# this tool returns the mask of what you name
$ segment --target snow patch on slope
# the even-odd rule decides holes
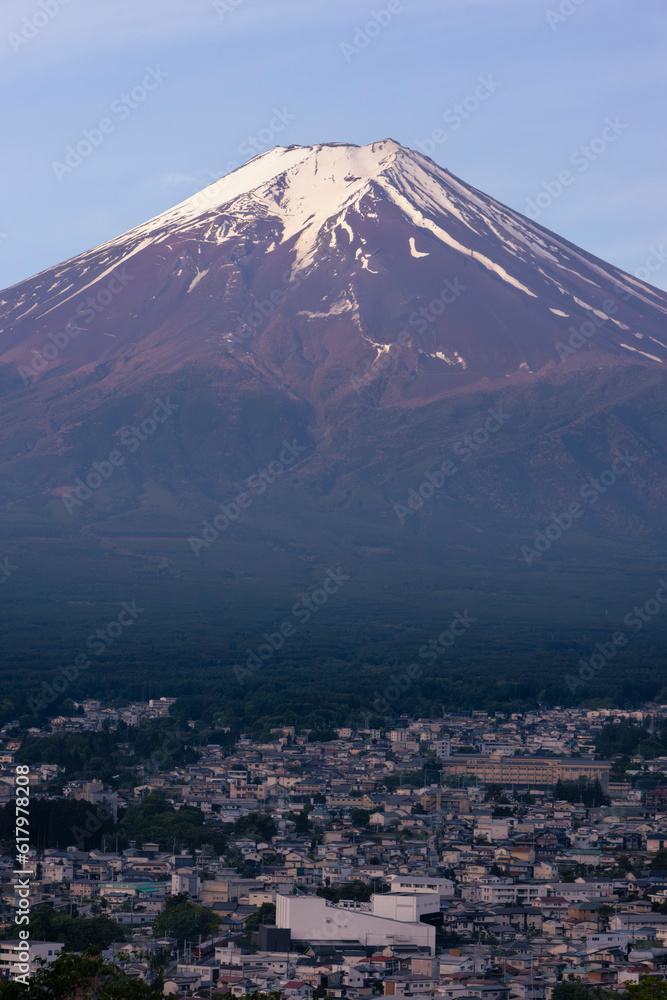
[[[646,357],[650,359],[658,362],[663,363],[661,359],[655,356],[642,351],[632,346],[623,343],[622,342],[620,346],[628,350],[641,354]]]
[[[344,211],[339,221],[339,226],[348,234],[349,238],[350,246],[354,240],[354,233],[351,227],[347,221],[346,216],[347,212]]]
[[[463,357],[458,352],[454,351],[454,359],[448,358],[444,351],[438,351],[428,356],[437,358],[444,361],[449,365],[454,366],[457,364],[461,365],[463,369],[467,369],[467,363]]]
[[[198,271],[186,291],[191,292],[203,277],[208,274],[210,269],[206,269],[202,271]]]
[[[353,305],[348,299],[340,299],[332,305],[327,312],[313,312],[305,310],[299,311],[298,315],[304,315],[310,318],[327,318],[340,315],[353,309]]]
[[[410,237],[409,242],[411,256],[414,258],[420,258],[430,256],[430,254],[426,252],[420,252],[416,250],[415,241],[415,237]]]

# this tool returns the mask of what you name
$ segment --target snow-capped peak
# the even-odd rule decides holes
[[[305,146],[279,146],[257,156],[193,196],[128,233],[104,245],[111,248],[122,242],[131,255],[152,242],[180,232],[201,229],[203,239],[221,243],[243,235],[247,225],[261,219],[270,221],[272,237],[266,248],[293,240],[294,268],[308,268],[316,259],[322,245],[337,246],[337,228],[344,230],[353,246],[355,214],[368,218],[374,210],[372,202],[380,197],[395,206],[414,226],[461,254],[472,259],[507,284],[534,299],[535,293],[519,276],[527,263],[558,291],[562,283],[552,272],[564,269],[578,273],[584,265],[596,287],[600,278],[619,282],[626,292],[662,310],[662,297],[639,291],[636,283],[629,285],[616,269],[598,266],[577,252],[570,244],[462,181],[424,155],[389,138],[363,146],[339,142]],[[371,274],[368,254],[357,245],[352,256]],[[502,263],[488,250],[491,244],[502,248]]]
[[[271,370],[284,364],[299,384],[321,370],[385,372],[395,360],[400,371],[457,382],[536,371],[574,355],[576,364],[612,357],[616,363],[667,365],[666,296],[571,244],[457,178],[425,156],[387,139],[364,146],[341,143],[279,147],[263,153],[186,201],[129,232],[29,280],[8,296],[0,315],[12,333],[11,361],[23,356],[26,328],[33,330],[34,349],[40,351],[49,330],[67,330],[77,318],[95,318],[95,338],[86,338],[93,359],[117,352],[123,366],[138,361],[124,346],[144,339],[151,366],[194,355],[213,362],[232,358]]]
[[[324,189],[367,182],[388,166],[400,152],[408,153],[396,141],[388,139],[362,147],[344,143],[329,143],[312,146],[279,146],[257,156],[177,206],[173,211],[194,210],[195,214],[218,209],[238,198],[271,188],[271,183],[284,177],[289,187],[294,188],[293,196],[311,200]]]

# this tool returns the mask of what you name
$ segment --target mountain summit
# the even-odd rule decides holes
[[[389,139],[361,147],[344,143],[279,147],[257,157],[179,205],[131,231],[7,291],[0,305],[5,379],[20,371],[24,384],[104,364],[111,383],[135,382],[135,371],[162,372],[189,360],[277,380],[309,400],[332,391],[332,373],[340,392],[393,378],[387,399],[440,395],[479,380],[509,377],[567,361],[571,366],[628,361],[662,366],[667,359],[664,330],[667,295],[584,252],[453,176],[424,156]],[[68,350],[48,346],[55,336],[64,344],[70,330],[78,340]]]

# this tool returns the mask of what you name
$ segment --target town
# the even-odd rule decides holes
[[[170,996],[246,996],[258,991],[292,997],[426,996],[488,1000],[549,1000],[560,983],[621,990],[649,975],[667,979],[667,747],[667,706],[649,705],[640,710],[546,708],[519,713],[444,713],[441,719],[386,718],[384,727],[300,731],[289,725],[272,730],[268,743],[222,729],[225,743],[197,739],[197,722],[134,766],[134,781],[106,782],[99,777],[68,780],[69,764],[35,757],[35,748],[93,733],[136,732],[169,718],[176,699],[161,698],[116,709],[88,699],[71,715],[52,718],[47,727],[21,730],[15,720],[0,729],[0,803],[6,812],[14,805],[16,765],[29,769],[31,828],[30,855],[31,970],[54,961],[63,949],[84,950],[84,927],[105,926],[104,958],[123,962],[126,973]],[[0,976],[17,975],[15,860],[5,822],[1,907]],[[45,816],[55,807],[77,807],[77,823],[64,830]],[[128,839],[122,816],[140,817],[142,839]],[[190,738],[190,760],[174,762]],[[184,844],[191,827],[199,838]]]

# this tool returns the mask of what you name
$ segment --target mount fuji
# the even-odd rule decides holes
[[[192,670],[224,669],[331,567],[342,566],[351,580],[317,617],[317,635],[345,661],[352,644],[366,664],[408,655],[449,612],[475,606],[496,641],[530,630],[529,660],[559,619],[568,620],[567,649],[585,646],[609,604],[625,609],[653,580],[665,550],[667,294],[589,254],[467,184],[419,153],[388,139],[365,146],[338,143],[274,148],[143,225],[0,293],[0,465],[3,545],[18,568],[11,580],[6,663],[23,663],[30,610],[38,594],[46,622],[30,641],[30,657],[44,664],[72,649],[103,609],[136,594],[153,609],[135,629],[142,642],[110,652],[154,671],[179,639]],[[603,484],[593,503],[545,550],[528,562],[521,553],[594,482]],[[621,454],[631,456],[612,486],[601,478]],[[172,663],[164,676],[180,677]]]

